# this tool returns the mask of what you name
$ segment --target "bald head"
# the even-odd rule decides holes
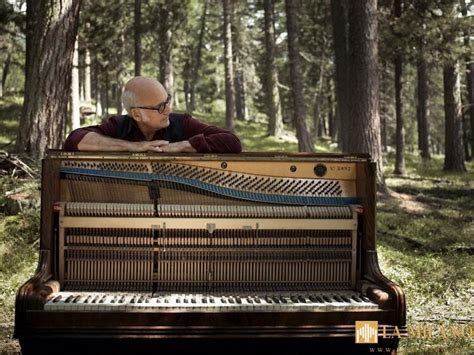
[[[153,106],[166,100],[167,94],[166,90],[160,82],[154,79],[138,76],[127,82],[122,93],[122,102],[124,107],[130,115],[130,107],[139,106]]]

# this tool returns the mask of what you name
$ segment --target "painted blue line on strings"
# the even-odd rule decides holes
[[[220,186],[189,178],[184,177],[152,173],[136,172],[129,172],[91,169],[68,167],[63,167],[60,172],[64,173],[78,175],[84,175],[97,177],[116,178],[133,181],[137,181],[150,182],[155,180],[176,183],[194,187],[206,191],[243,200],[255,201],[267,203],[301,205],[341,205],[358,204],[359,200],[355,197],[329,197],[309,196],[281,195],[258,193],[239,190]]]

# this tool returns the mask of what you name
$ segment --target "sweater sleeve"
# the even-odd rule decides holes
[[[229,130],[206,124],[194,118],[189,114],[185,114],[183,118],[183,128],[186,138],[193,147],[200,153],[241,153],[241,144],[239,138]]]
[[[78,145],[85,135],[90,132],[94,132],[102,135],[111,137],[116,138],[117,132],[118,123],[115,116],[113,116],[104,121],[102,124],[98,125],[79,128],[71,132],[68,136],[63,146],[63,150],[70,151],[78,151]]]

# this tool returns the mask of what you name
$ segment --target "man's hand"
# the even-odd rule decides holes
[[[167,145],[162,145],[160,148],[162,152],[188,152],[192,153],[196,151],[192,145],[186,140],[187,141],[182,141],[173,143],[165,144]]]
[[[129,151],[136,152],[148,152],[146,151],[155,152],[161,152],[165,151],[163,148],[169,145],[169,142],[164,140],[156,140],[152,141],[129,142]]]

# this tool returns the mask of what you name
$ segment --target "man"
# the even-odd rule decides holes
[[[228,130],[208,125],[193,118],[188,114],[171,113],[171,99],[162,84],[153,79],[142,77],[135,77],[126,84],[122,96],[122,102],[129,115],[112,116],[100,125],[81,128],[73,131],[65,141],[64,149],[71,151],[98,151],[169,152],[230,153],[238,153],[242,150],[238,137]]]

